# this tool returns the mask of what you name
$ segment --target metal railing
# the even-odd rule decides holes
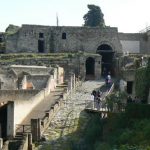
[[[95,100],[95,101],[90,100],[86,100],[85,105],[85,109],[88,109],[100,111],[110,111],[110,110],[106,102],[106,97],[111,94],[114,89],[114,82],[109,89],[108,91],[104,92],[102,96],[101,97],[101,101],[99,102]]]

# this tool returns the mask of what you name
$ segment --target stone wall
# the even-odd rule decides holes
[[[11,101],[16,101],[18,100],[22,102],[23,101],[25,101],[29,99],[35,95],[40,91],[38,90],[0,90],[0,102]]]
[[[20,124],[30,111],[40,102],[51,92],[49,91],[54,89],[52,88],[55,88],[56,84],[57,84],[53,78],[51,78],[47,81],[50,81],[47,83],[47,87],[42,90],[35,95],[28,99],[29,100],[23,101],[15,101],[15,105],[14,103],[15,107],[14,113],[15,119],[14,124]],[[27,109],[24,109],[25,108]]]
[[[44,41],[44,53],[55,52],[61,52],[80,51],[84,51],[94,53],[96,53],[97,48],[102,44],[107,44],[111,46],[114,51],[118,53],[122,53],[122,45],[119,41],[126,41],[131,42],[135,41],[139,42],[140,53],[150,53],[149,48],[150,50],[150,43],[149,32],[145,33],[118,33],[118,32],[117,28],[113,27],[100,28],[98,27],[80,27],[58,26],[60,27],[55,26],[51,26],[29,25],[21,25],[23,26],[19,29],[17,33],[7,36],[6,45],[6,51],[7,53],[16,52],[25,52],[38,53],[38,41]],[[131,49],[131,53],[137,52],[132,50]],[[40,34],[42,34],[42,37],[40,37]],[[63,37],[63,34],[65,34],[65,37]]]
[[[35,89],[41,89],[46,88],[46,84],[48,80],[49,76],[47,75],[34,75],[30,76],[27,76],[27,82],[31,82],[33,85]]]
[[[1,84],[0,82],[1,86],[1,90],[6,90],[4,89],[11,90],[17,89],[17,82],[16,84],[17,78],[13,77],[10,73],[7,72],[6,74],[0,74],[0,78]]]
[[[27,74],[36,74],[40,73],[42,75],[51,74],[53,71],[53,67],[58,68],[58,66],[64,68],[64,70],[62,74],[64,75],[64,79],[65,81],[70,71],[74,72],[76,76],[80,76],[81,78],[85,78],[86,68],[86,60],[88,57],[92,57],[96,62],[97,67],[96,65],[95,73],[98,77],[101,71],[101,55],[97,54],[87,53],[79,52],[81,53],[71,53],[73,54],[63,59],[58,60],[58,59],[51,59],[46,57],[42,58],[41,54],[36,54],[37,56],[32,58],[16,59],[16,60],[12,62],[11,60],[6,62],[0,62],[0,66],[4,67],[7,66],[11,66],[12,70],[10,71],[15,72],[16,75],[21,76],[22,73],[22,77]],[[14,74],[10,73],[8,74],[11,75],[10,79],[15,79],[15,82],[11,85],[11,87],[14,83],[16,87],[16,81],[17,77],[13,77],[12,75]],[[32,66],[38,65],[39,63],[46,66],[50,66],[49,67],[41,68],[44,66],[36,66],[36,67],[32,69]],[[21,67],[21,65],[28,65],[29,67]],[[19,64],[19,66],[15,65],[15,66],[12,64]],[[23,55],[27,56],[24,54],[20,54],[18,55]],[[68,54],[62,54],[65,55],[70,55]],[[56,56],[54,56],[52,55],[52,58]],[[8,89],[12,89],[14,88],[10,88]],[[27,57],[29,55],[28,53]],[[3,57],[5,57],[4,54]],[[17,55],[16,53],[15,55]],[[23,69],[25,68],[25,70]],[[17,90],[17,87],[16,88]]]
[[[57,84],[57,80],[53,79],[55,78],[54,75],[51,75],[48,80],[45,88],[39,92],[39,90],[2,90],[0,91],[1,99],[2,102],[7,101],[13,100],[10,102],[8,102],[7,111],[7,136],[13,137],[15,134],[15,126],[16,124],[20,124],[24,119],[36,105],[40,102],[52,91],[53,91]]]
[[[131,50],[131,53],[136,53],[136,49],[135,49],[137,46],[137,45],[136,43],[135,48],[134,46],[135,42],[138,43],[139,47],[139,53],[146,54],[144,53],[149,53],[149,49],[147,45],[148,45],[149,42],[150,44],[150,41],[148,41],[148,38],[146,33],[119,33],[119,37],[120,41],[125,42],[129,42],[131,47],[130,48],[128,44],[127,46],[128,46],[129,53]],[[134,44],[131,44],[132,43]],[[134,48],[134,51],[133,50]]]
[[[14,52],[32,52],[37,53],[38,51],[38,40],[43,40],[44,42],[44,52],[47,53],[52,51],[56,52],[83,51],[94,53],[96,53],[97,48],[102,44],[108,43],[112,47],[114,51],[119,52],[121,51],[121,46],[120,42],[118,38],[118,33],[117,28],[107,27],[102,29],[98,27],[91,28],[89,27],[63,27],[65,26],[59,27],[31,25],[23,25],[18,32],[13,35],[8,36],[6,44],[6,51],[7,53]],[[66,34],[66,38],[64,39],[63,40],[62,36],[64,32]],[[41,33],[43,34],[43,38],[40,38],[39,35]]]
[[[51,68],[44,66],[36,66],[38,65],[35,66],[31,65],[33,66],[27,65],[21,65],[23,63],[19,63],[21,64],[19,65],[12,65],[9,67],[15,71],[17,75],[19,75],[23,72],[25,72],[32,75],[49,75],[49,73],[51,69]],[[26,61],[28,61],[27,59]]]

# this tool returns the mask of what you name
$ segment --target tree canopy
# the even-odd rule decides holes
[[[93,27],[99,26],[104,27],[105,25],[105,23],[103,17],[104,16],[102,12],[100,7],[95,5],[89,5],[87,6],[89,10],[86,14],[85,14],[83,18],[85,22],[84,21],[84,26],[88,26]]]

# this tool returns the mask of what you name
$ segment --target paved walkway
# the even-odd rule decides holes
[[[56,101],[60,98],[60,96],[63,92],[64,89],[62,85],[62,88],[61,86],[57,86],[54,92],[52,92],[46,97],[36,106],[33,108],[33,109],[28,115],[22,122],[21,124],[30,124],[31,119],[38,118],[43,118],[45,114],[45,111],[50,109],[50,108],[55,102]]]
[[[69,135],[75,132],[79,126],[80,125],[83,130],[85,126],[88,118],[88,117],[87,113],[84,111],[85,107],[85,105],[90,99],[91,101],[91,92],[94,90],[92,89],[96,89],[100,87],[104,84],[104,81],[87,81],[83,83],[81,87],[79,87],[77,91],[71,95],[70,96],[65,103],[65,106],[62,108],[60,110],[55,116],[52,120],[50,124],[48,129],[44,132],[43,136],[45,137],[46,141],[41,143],[41,145],[37,148],[43,150],[48,148],[54,150],[64,150],[69,149],[65,146],[69,145],[67,143],[67,141],[71,140],[71,137]],[[82,123],[79,124],[79,117],[81,122],[82,119]]]

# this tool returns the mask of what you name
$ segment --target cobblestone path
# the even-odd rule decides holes
[[[60,109],[60,110],[55,116],[51,122],[48,129],[44,132],[43,136],[45,137],[46,141],[42,142],[38,149],[43,150],[47,150],[45,149],[52,150],[65,150],[69,149],[69,144],[70,144],[72,140],[77,141],[77,143],[81,142],[82,141],[81,134],[82,130],[84,130],[86,124],[88,119],[88,114],[84,111],[85,105],[87,102],[87,101],[91,99],[91,94],[92,90],[98,88],[104,84],[104,81],[87,81],[81,84],[83,85],[81,86],[73,93],[69,96],[65,103],[63,108]]]

